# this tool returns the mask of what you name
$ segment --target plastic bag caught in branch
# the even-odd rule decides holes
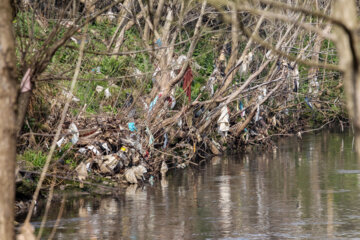
[[[151,112],[153,107],[155,106],[158,99],[158,96],[156,96],[152,102],[150,104],[149,108],[149,112]]]
[[[134,122],[129,122],[128,125],[129,130],[132,132],[137,131],[137,129]]]
[[[154,142],[154,138],[149,128],[147,126],[145,132],[146,130],[146,132],[149,136],[149,144],[147,145],[152,146]]]
[[[71,139],[72,144],[76,144],[78,142],[79,138],[79,133],[78,129],[74,123],[71,123],[69,129],[70,133],[72,134],[72,138]]]
[[[229,115],[227,105],[224,105],[221,110],[221,114],[217,122],[218,122],[219,126],[219,131],[227,133],[228,132],[230,128],[229,119]]]
[[[58,143],[56,143],[59,148],[64,144],[67,142],[67,138],[66,140],[65,137],[62,137],[61,139],[56,142]]]
[[[257,111],[255,117],[255,121],[256,123],[259,119],[260,111],[259,103],[257,106]]]

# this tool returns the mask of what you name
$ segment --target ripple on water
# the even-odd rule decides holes
[[[360,170],[351,170],[339,169],[338,168],[337,173],[342,174],[360,174]]]

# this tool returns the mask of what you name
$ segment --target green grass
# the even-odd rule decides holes
[[[30,166],[36,168],[42,168],[45,164],[47,155],[41,151],[39,151],[28,149],[29,150],[25,150],[23,154],[18,156],[18,159],[21,160],[25,161],[29,167]]]

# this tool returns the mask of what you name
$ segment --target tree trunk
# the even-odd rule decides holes
[[[0,201],[0,233],[1,239],[14,239],[14,202],[15,190],[14,186],[15,180],[14,174],[15,172],[16,150],[16,123],[15,112],[17,88],[16,80],[15,49],[14,39],[12,25],[12,13],[13,11],[10,4],[10,0],[0,0],[0,70],[0,184],[1,188]]]
[[[359,48],[358,38],[356,33],[358,25],[355,1],[353,0],[338,0],[334,2],[332,12],[334,18],[342,22],[343,26],[336,25],[334,33],[337,35],[336,44],[340,62],[339,61],[340,66],[344,73],[343,74],[347,100],[347,105],[350,117],[352,121],[355,133],[355,149],[358,154],[360,153],[360,83],[359,60],[358,54]]]

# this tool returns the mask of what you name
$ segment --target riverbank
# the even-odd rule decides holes
[[[249,18],[242,12],[232,16],[236,21],[222,18],[237,12],[228,8],[219,9],[211,4],[194,2],[189,4],[151,5],[152,12],[162,12],[166,18],[156,15],[157,20],[148,18],[143,7],[130,0],[125,3],[131,11],[120,10],[114,19],[107,12],[102,21],[95,21],[94,13],[85,18],[86,12],[77,12],[75,5],[72,12],[61,15],[53,10],[53,6],[36,11],[25,7],[19,9],[14,26],[16,30],[18,46],[28,45],[26,49],[17,52],[20,80],[24,83],[19,98],[26,97],[28,102],[21,105],[20,110],[24,110],[24,123],[19,133],[18,146],[17,199],[25,201],[31,197],[41,173],[46,165],[45,182],[40,194],[47,198],[50,186],[63,191],[74,188],[89,193],[131,185],[141,185],[156,182],[165,177],[169,169],[181,169],[198,166],[214,155],[221,155],[231,151],[251,151],[255,147],[270,147],[274,137],[294,135],[301,138],[303,133],[336,125],[342,128],[348,123],[343,87],[339,72],[307,65],[299,60],[310,58],[314,61],[330,65],[338,62],[333,42],[286,24],[280,29],[257,15]],[[264,38],[282,48],[284,53],[278,55],[249,36],[232,33],[245,32],[246,28],[261,33]],[[70,21],[64,16],[69,16],[78,20]],[[237,25],[242,20],[242,31]],[[304,46],[303,38],[309,39]]]

